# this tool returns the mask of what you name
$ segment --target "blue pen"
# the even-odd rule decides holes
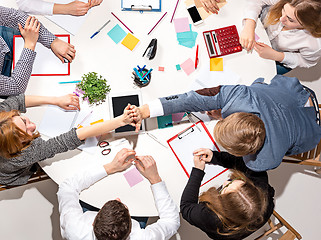
[[[73,81],[59,82],[59,84],[75,83],[78,83],[82,81],[78,80],[77,81]]]
[[[90,37],[91,39],[99,33],[111,20],[109,20],[100,28]]]
[[[133,68],[133,69],[138,77],[140,78],[143,83],[147,83],[147,81],[142,78],[140,73],[138,72],[137,68]]]

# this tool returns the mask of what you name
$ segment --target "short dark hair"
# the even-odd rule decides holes
[[[129,212],[127,208],[124,204],[119,201],[115,200],[111,200],[106,203],[105,204],[98,213],[95,219],[93,226],[95,236],[99,240],[125,240],[129,236],[131,229],[131,218]]]

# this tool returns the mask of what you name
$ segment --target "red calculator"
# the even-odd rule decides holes
[[[208,52],[210,58],[213,58],[230,54],[242,51],[242,48],[239,42],[239,36],[235,25],[234,25],[226,27],[212,30],[203,32],[203,34]]]

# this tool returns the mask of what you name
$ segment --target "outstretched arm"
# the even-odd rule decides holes
[[[75,110],[80,109],[79,100],[75,93],[62,96],[58,97],[50,96],[28,96],[30,95],[25,96],[25,103],[26,107],[33,107],[43,105],[55,105],[61,107],[62,109],[69,110]]]
[[[86,4],[86,2],[75,0],[77,1],[73,1],[67,4],[59,4],[55,3],[53,7],[53,14],[60,14],[77,16],[81,16],[86,14],[90,8],[96,6],[100,5],[103,0],[89,0]]]

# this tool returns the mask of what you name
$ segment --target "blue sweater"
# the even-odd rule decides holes
[[[262,119],[265,125],[266,133],[265,141],[263,146],[259,151],[252,155],[245,155],[243,159],[247,167],[254,171],[264,171],[275,168],[282,162],[282,158],[286,155],[291,155],[301,153],[312,149],[319,143],[321,136],[321,128],[316,122],[314,107],[304,107],[309,97],[309,93],[305,91],[297,78],[293,78],[277,75],[272,79],[270,84],[265,84],[262,78],[257,79],[251,86],[239,85],[227,85],[195,91],[191,91],[186,93],[160,99],[165,115],[178,112],[191,111],[203,111],[217,109],[222,109],[222,114],[223,118],[237,112],[246,112],[255,114]]]

